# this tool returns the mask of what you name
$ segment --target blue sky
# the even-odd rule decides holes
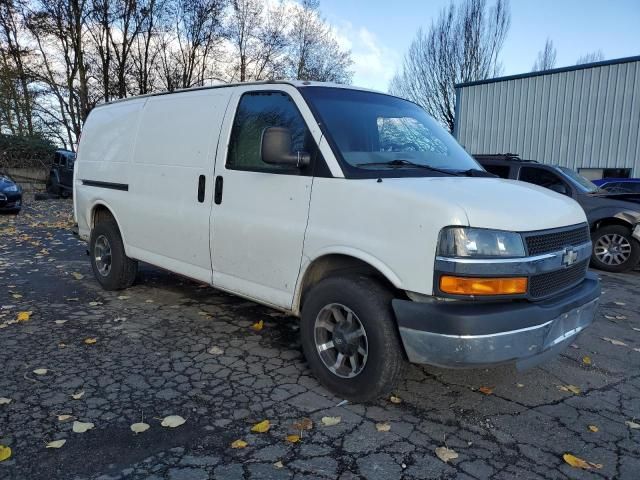
[[[557,67],[573,65],[581,55],[598,50],[602,51],[606,59],[640,55],[640,0],[536,0],[511,0],[511,27],[501,55],[505,75],[530,71],[539,50],[543,48],[546,38],[551,38],[557,50]],[[335,29],[342,44],[352,49],[355,73],[353,84],[386,91],[390,79],[419,27],[427,28],[442,8],[448,4],[448,0],[321,0],[321,12]]]

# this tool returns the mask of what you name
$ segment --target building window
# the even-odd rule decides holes
[[[596,180],[606,178],[630,178],[631,174],[631,168],[578,168],[578,171],[581,175],[590,180]]]

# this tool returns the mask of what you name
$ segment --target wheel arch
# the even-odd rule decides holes
[[[94,202],[91,208],[88,217],[90,230],[92,230],[97,222],[108,220],[110,217],[116,223],[125,248],[125,252],[128,254],[128,246],[124,232],[121,226],[122,225],[114,211],[114,209],[105,202],[101,200]]]
[[[375,258],[361,252],[339,252],[323,253],[307,263],[301,270],[297,284],[292,307],[292,312],[295,316],[300,314],[305,295],[309,289],[322,280],[339,272],[347,274],[361,273],[375,278],[384,286],[398,295],[405,296],[404,291],[400,289],[401,281],[391,269]]]

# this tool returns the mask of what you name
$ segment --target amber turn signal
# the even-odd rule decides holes
[[[501,295],[524,294],[527,290],[528,281],[526,277],[484,278],[460,277],[445,275],[440,278],[440,290],[445,293],[460,295]]]

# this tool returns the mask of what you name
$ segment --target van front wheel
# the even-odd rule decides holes
[[[138,263],[126,256],[123,242],[117,224],[112,220],[97,223],[91,232],[89,246],[92,267],[95,277],[105,290],[120,290],[131,286],[134,282],[137,272]]]
[[[374,400],[391,392],[402,374],[404,362],[400,341],[390,303],[392,298],[391,293],[369,277],[354,276],[350,277],[331,277],[321,281],[306,293],[302,311],[301,336],[303,351],[312,371],[320,382],[331,391],[342,398],[358,402]]]

